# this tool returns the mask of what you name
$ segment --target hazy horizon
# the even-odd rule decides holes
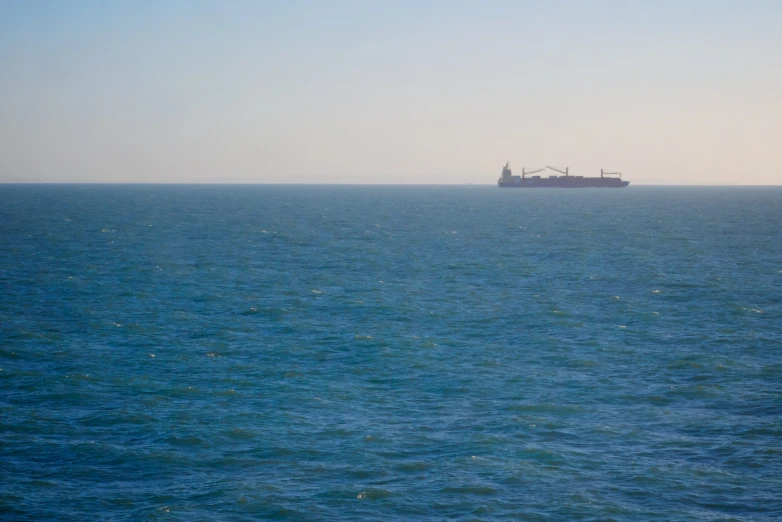
[[[328,2],[143,2],[128,4],[75,1],[67,3],[7,1],[0,8],[0,183],[145,183],[494,184],[506,160],[516,172],[545,165],[569,166],[574,175],[598,176],[601,168],[621,171],[631,185],[782,185],[779,146],[782,141],[782,3],[774,1],[597,1],[588,4],[564,0],[545,3],[516,1],[373,3],[347,0]]]

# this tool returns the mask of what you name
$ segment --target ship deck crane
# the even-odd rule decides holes
[[[532,174],[544,171],[546,169],[544,168],[540,168],[532,171],[526,172],[524,168],[522,168],[522,179],[525,179],[525,176],[528,174]]]
[[[566,167],[564,171],[559,169],[555,167],[550,166],[546,166],[546,168],[553,170],[565,175],[567,177],[569,176],[568,171],[569,171],[569,167]]]
[[[621,179],[621,172],[604,172],[602,168],[601,171],[601,179],[605,176],[611,176],[615,175],[618,176],[619,179]]]

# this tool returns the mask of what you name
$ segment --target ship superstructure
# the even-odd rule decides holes
[[[522,175],[513,175],[508,162],[503,168],[501,177],[498,181],[498,186],[502,188],[616,188],[628,187],[630,181],[622,181],[620,172],[606,172],[602,169],[599,177],[573,176],[569,174],[569,168],[562,169],[549,166],[529,171],[522,168]],[[537,175],[530,175],[546,171],[546,169],[556,172],[560,175],[541,176]]]

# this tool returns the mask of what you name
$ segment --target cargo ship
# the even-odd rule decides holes
[[[503,168],[501,177],[498,181],[498,186],[502,188],[588,188],[592,187],[599,188],[620,188],[627,187],[630,181],[622,181],[620,172],[605,172],[601,169],[600,177],[569,176],[569,168],[562,169],[548,166],[527,172],[522,168],[522,175],[513,175],[508,162]],[[551,176],[530,175],[546,171],[547,169],[559,173]]]

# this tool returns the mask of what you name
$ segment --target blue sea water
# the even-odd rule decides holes
[[[10,520],[648,520],[773,520],[782,518],[782,188],[632,187],[620,190],[501,190],[494,187],[0,185],[0,518]]]

